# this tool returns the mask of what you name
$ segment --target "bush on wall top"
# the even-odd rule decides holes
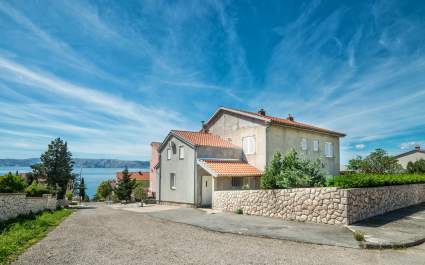
[[[351,174],[336,176],[328,180],[327,186],[330,186],[342,188],[350,188],[373,187],[384,186],[399,185],[412,184],[425,183],[425,174],[376,174],[356,173]]]
[[[261,187],[267,189],[289,188],[304,187],[312,187],[323,186],[325,183],[325,178],[320,166],[320,161],[313,162],[305,159],[301,159],[296,151],[292,150],[282,158],[281,153],[277,152],[270,163],[266,168],[265,172],[261,178]]]
[[[9,173],[3,176],[0,176],[0,193],[15,193],[24,192],[26,187],[26,184],[24,180],[18,175],[13,175],[13,174],[9,172]]]
[[[26,188],[26,192],[27,196],[32,197],[42,197],[43,194],[52,194],[53,192],[53,190],[45,184],[44,184],[33,182],[31,185]]]

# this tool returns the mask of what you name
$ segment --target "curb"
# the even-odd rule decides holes
[[[411,240],[398,242],[378,243],[369,242],[365,241],[359,243],[360,247],[366,249],[392,249],[403,248],[407,248],[419,245],[423,243],[425,243],[425,234],[424,236],[418,237]]]

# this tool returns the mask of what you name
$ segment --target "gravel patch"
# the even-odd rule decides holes
[[[158,219],[151,217],[146,214],[133,212],[97,205],[96,208],[78,210],[53,231],[44,239],[27,250],[14,264],[100,264],[104,265],[113,264],[342,264],[346,265],[355,264],[422,264],[425,259],[425,246],[420,246],[403,250],[365,250],[297,243],[288,241],[242,236],[208,231],[191,226]]]

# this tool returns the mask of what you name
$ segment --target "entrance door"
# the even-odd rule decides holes
[[[202,206],[205,207],[211,207],[212,203],[212,176],[202,176]]]

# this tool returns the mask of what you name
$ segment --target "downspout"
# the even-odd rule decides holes
[[[194,148],[194,203],[195,207],[198,207],[197,196],[197,164],[197,152],[198,148],[196,145]]]
[[[162,157],[161,156],[161,152],[159,155],[159,177],[158,181],[159,179],[158,192],[158,201],[161,202],[161,189],[162,183],[161,179],[162,180],[161,176],[162,172],[161,167],[161,161]]]

